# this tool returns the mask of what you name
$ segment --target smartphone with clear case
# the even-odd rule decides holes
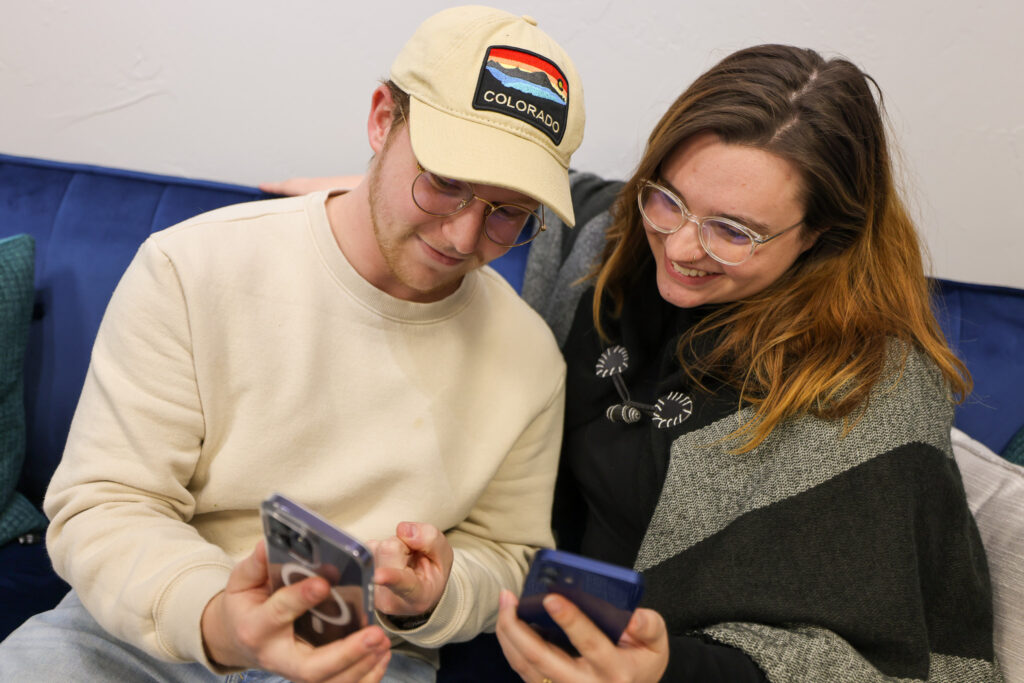
[[[273,591],[313,576],[322,576],[332,587],[326,599],[296,619],[294,628],[296,635],[314,646],[322,645],[347,635],[375,622],[373,604],[373,555],[365,545],[300,504],[276,493],[262,503],[261,511],[270,579]]]

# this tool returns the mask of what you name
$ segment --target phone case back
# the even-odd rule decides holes
[[[545,595],[551,592],[561,594],[580,608],[605,634],[613,642],[618,642],[643,594],[643,577],[632,570],[562,551],[542,549],[537,554],[530,568],[519,603],[518,614],[520,619],[529,624],[547,640],[574,654],[575,650],[562,630],[550,617],[544,609],[542,602]]]
[[[270,579],[273,591],[315,575],[323,576],[331,586],[331,591],[325,600],[298,618],[294,625],[296,635],[313,645],[321,645],[345,636],[374,622],[372,586],[373,566],[372,554],[363,544],[300,505],[276,493],[261,505]]]

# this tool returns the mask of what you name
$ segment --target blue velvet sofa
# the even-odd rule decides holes
[[[35,298],[24,369],[27,444],[25,462],[17,490],[38,507],[49,479],[60,457],[87,368],[91,346],[110,294],[140,243],[148,234],[199,213],[228,204],[267,198],[255,188],[0,155],[0,239],[23,232],[35,237]],[[956,410],[956,426],[997,453],[1004,452],[1024,423],[1020,393],[1024,383],[1024,290],[938,280],[935,301],[936,312],[949,340],[974,374],[975,394]],[[53,606],[68,588],[52,571],[42,543],[30,535],[0,546],[0,639],[30,615]],[[477,643],[449,646],[443,654],[441,680],[499,680],[498,668],[489,676],[480,670],[502,661],[492,637]],[[519,289],[528,249],[520,248],[512,250],[492,265]]]

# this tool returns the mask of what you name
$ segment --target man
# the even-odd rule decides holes
[[[500,589],[520,586],[532,548],[551,544],[549,517],[562,425],[565,365],[545,325],[486,264],[539,231],[546,208],[572,223],[568,160],[583,138],[582,89],[569,57],[530,19],[478,6],[444,10],[422,24],[394,62],[388,83],[373,91],[367,127],[374,158],[365,180],[349,193],[331,192],[223,208],[154,234],[142,247],[115,292],[98,335],[89,371],[62,461],[47,492],[48,546],[56,568],[74,589],[56,609],[29,621],[0,645],[0,680],[32,679],[32,667],[58,678],[202,680],[233,671],[261,668],[294,680],[434,680],[434,648],[494,627]],[[328,583],[316,576],[269,594],[258,509],[274,490],[302,502],[358,538],[373,539],[378,624],[318,649],[295,639],[291,622],[327,597]]]

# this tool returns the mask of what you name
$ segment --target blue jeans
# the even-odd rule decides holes
[[[107,633],[92,617],[72,590],[54,609],[32,617],[0,643],[0,681],[141,681],[193,683],[255,683],[285,683],[283,677],[263,671],[252,670],[225,676],[214,674],[199,663],[175,663],[159,660]],[[387,683],[435,683],[437,673],[429,663],[394,651],[383,681]]]

